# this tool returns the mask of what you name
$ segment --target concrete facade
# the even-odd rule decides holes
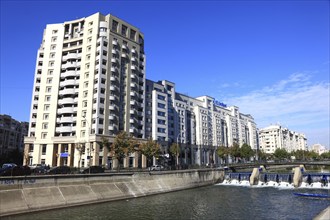
[[[113,164],[112,157],[106,152],[99,152],[99,145],[95,142],[98,136],[103,136],[110,139],[120,131],[125,131],[137,139],[144,139],[145,56],[144,51],[144,36],[137,28],[114,16],[97,13],[88,17],[66,22],[59,24],[49,24],[44,31],[43,39],[37,57],[31,109],[31,115],[28,135],[25,139],[25,157],[24,164],[40,163],[49,164],[50,166],[63,165],[73,166],[104,165]],[[80,145],[84,150],[81,160],[76,158],[80,156],[78,149]]]
[[[194,164],[203,165],[217,163],[219,159],[216,153],[216,149],[220,146],[225,146],[229,147],[237,142],[240,146],[245,143],[251,146],[252,149],[257,149],[257,131],[256,124],[252,116],[240,113],[238,107],[234,106],[227,107],[225,104],[218,102],[213,98],[209,96],[203,96],[195,98],[184,95],[176,92],[175,84],[166,80],[155,82],[148,80],[146,82],[146,136],[158,141],[163,144],[163,153],[166,154],[170,145],[174,142],[180,144],[181,148],[181,164],[185,164],[189,165]]]

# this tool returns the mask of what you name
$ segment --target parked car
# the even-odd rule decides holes
[[[71,172],[71,170],[69,166],[55,166],[57,167],[53,167],[46,171],[48,172],[45,173],[50,174],[70,174]]]
[[[33,169],[31,169],[32,173],[37,175],[42,174],[46,174],[47,172],[50,168],[50,167],[43,164],[41,166],[37,166]]]
[[[164,170],[164,167],[161,165],[154,165],[150,167],[149,166],[149,170],[153,171],[157,171]]]
[[[4,164],[1,169],[0,174],[2,176],[22,176],[31,175],[31,169],[27,166],[18,166],[15,164],[7,165],[9,164]]]
[[[104,173],[105,169],[104,167],[98,166],[89,166],[91,167],[83,168],[81,169],[80,173],[84,174],[93,173]]]

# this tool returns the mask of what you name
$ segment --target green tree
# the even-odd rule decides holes
[[[325,152],[320,155],[321,158],[324,159],[330,159],[330,151],[326,152]]]
[[[236,162],[237,160],[237,158],[241,157],[241,151],[239,145],[236,143],[234,143],[232,147],[228,148],[230,149],[230,155],[232,155],[235,159]]]
[[[287,149],[283,149],[277,148],[274,153],[275,158],[281,160],[285,159],[289,157],[289,153],[285,150]]]
[[[248,144],[244,143],[241,147],[240,149],[241,153],[241,155],[244,159],[249,160],[250,160],[250,159],[254,154],[254,152]]]
[[[226,162],[224,163],[227,163],[228,153],[229,155],[229,150],[228,148],[224,146],[219,146],[221,147],[218,147],[216,151],[218,156]]]
[[[153,157],[158,157],[160,154],[160,145],[155,141],[151,139],[150,138],[147,142],[141,143],[139,145],[139,152],[141,152],[145,157],[146,155],[147,161],[147,166],[149,166],[151,165],[151,161]]]
[[[170,150],[170,153],[176,157],[176,164],[178,168],[179,165],[179,161],[180,147],[178,143],[172,143],[169,150]]]
[[[257,156],[258,154],[258,160],[265,161],[267,160],[267,154],[262,150],[259,149],[254,151]]]
[[[134,152],[137,143],[133,140],[131,136],[127,135],[127,133],[123,131],[116,135],[114,142],[110,145],[105,143],[102,143],[106,145],[104,146],[109,146],[109,151],[113,156],[114,158],[118,160],[118,164],[117,168],[119,172],[121,164],[123,164],[123,159],[129,155],[127,154]]]

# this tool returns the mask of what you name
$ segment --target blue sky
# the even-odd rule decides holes
[[[308,144],[321,143],[329,148],[329,111],[329,101],[330,97],[329,86],[329,1],[306,0],[302,1],[128,1],[97,1],[92,0],[78,1],[15,1],[1,0],[1,40],[0,113],[10,115],[17,120],[28,121],[29,117],[37,50],[41,43],[43,30],[47,24],[67,21],[91,15],[97,12],[115,15],[139,28],[145,34],[145,49],[147,58],[146,73],[148,78],[156,81],[166,79],[175,83],[178,92],[193,96],[209,95],[229,105],[237,105],[243,113],[250,114],[254,117],[259,128],[278,123],[292,130],[307,134]]]

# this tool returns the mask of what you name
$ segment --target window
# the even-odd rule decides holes
[[[53,29],[52,34],[57,34],[58,30],[54,30]]]
[[[84,82],[84,88],[88,88],[88,82]]]
[[[83,101],[83,107],[87,107],[87,101]]]
[[[92,39],[90,36],[87,40],[88,44],[89,43],[93,40]]]
[[[42,144],[42,155],[46,155],[47,144],[46,146],[46,144]]]
[[[88,26],[92,26],[93,24],[93,22],[89,22],[88,25]]]
[[[166,129],[164,128],[159,128],[156,130],[160,133],[166,133]]]
[[[161,108],[165,108],[165,104],[159,103],[158,102],[158,107]]]
[[[50,53],[50,58],[55,58],[55,53]]]
[[[88,46],[87,49],[88,52],[91,51],[91,46]]]
[[[127,32],[127,27],[124,25],[122,25],[122,27],[121,34],[125,36],[126,36]]]
[[[84,74],[84,78],[87,79],[89,78],[89,72],[87,72]]]
[[[33,144],[29,144],[29,152],[33,152],[34,150],[34,145]]]
[[[48,133],[44,132],[42,133],[41,134],[41,139],[46,139],[47,138],[47,134]]]
[[[165,100],[165,96],[159,95],[158,94],[158,99],[161,100]]]
[[[165,120],[159,119],[158,120],[158,124],[166,125],[165,124]]]
[[[88,95],[88,91],[84,91],[83,93],[83,97],[86,98]]]
[[[92,33],[92,29],[89,29],[88,32],[91,36]]]
[[[43,129],[48,129],[48,123],[43,123],[42,126]]]
[[[51,45],[51,50],[55,50],[56,49],[56,45]]]
[[[130,32],[130,39],[135,40],[136,32],[136,31],[131,29]]]
[[[51,84],[52,82],[52,78],[47,78],[47,84]]]
[[[113,20],[112,23],[112,31],[113,31],[117,32],[118,30],[118,22],[115,20]]]
[[[51,105],[44,105],[44,110],[47,111],[49,110],[50,106]]]
[[[57,37],[52,37],[51,41],[54,42],[58,41],[57,40]]]
[[[51,100],[51,96],[45,96],[45,101],[49,102]]]
[[[46,87],[46,92],[49,93],[51,92],[51,87]]]
[[[44,114],[43,117],[44,120],[48,120],[49,116],[49,114]]]
[[[48,71],[48,75],[53,75],[53,70],[51,69],[49,70]]]
[[[159,111],[157,112],[158,116],[165,116],[165,112]]]

